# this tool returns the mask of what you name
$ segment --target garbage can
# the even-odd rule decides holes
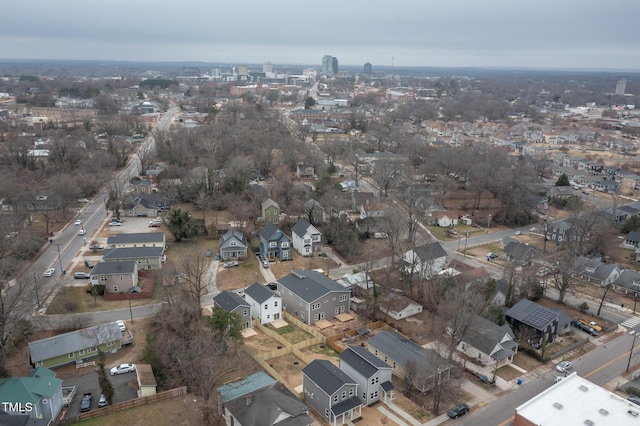
[[[520,385],[522,384],[523,380],[523,379],[519,377],[518,379],[517,377],[517,384]]]

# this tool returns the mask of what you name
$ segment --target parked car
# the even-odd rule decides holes
[[[277,290],[277,284],[275,283],[268,283],[266,286],[270,289],[274,291]]]
[[[458,232],[452,229],[451,229],[446,232],[452,235],[458,235]]]
[[[83,272],[75,272],[74,274],[74,278],[77,279],[88,279],[90,278],[90,274]]]
[[[634,396],[632,396],[628,398],[629,401],[637,405],[640,405],[640,397]]]
[[[89,260],[85,260],[84,262],[85,266],[89,268],[93,268],[95,265],[94,263]]]
[[[80,412],[85,412],[90,411],[91,407],[92,397],[92,392],[88,392],[83,394],[80,405]]]
[[[470,409],[468,405],[464,403],[456,405],[447,411],[447,416],[451,418],[457,418],[468,413]]]
[[[110,369],[110,374],[113,375],[117,375],[125,373],[134,372],[136,371],[136,368],[134,364],[128,363],[126,364],[121,364],[114,367]]]
[[[93,244],[88,247],[92,250],[103,250],[104,248],[104,246],[99,244]]]
[[[499,256],[497,254],[490,252],[486,254],[486,256],[488,260],[497,259]]]
[[[121,320],[117,320],[116,322],[118,326],[120,331],[122,332],[126,331],[126,327],[125,323]]]
[[[77,219],[76,221],[75,219],[74,225],[77,226],[82,224],[82,219]]]
[[[265,259],[261,259],[261,263],[264,269],[265,268],[269,268],[269,262]]]
[[[78,199],[78,202],[83,203],[89,203],[90,201],[91,200],[84,198],[80,198],[82,199]]]
[[[161,223],[159,222],[150,222],[148,226],[151,227],[161,227]]]
[[[109,224],[109,226],[122,226],[122,223],[118,221],[111,221]]]
[[[236,261],[228,261],[230,262],[225,262],[223,265],[224,268],[229,268],[238,266],[240,264]]]
[[[100,408],[104,407],[108,405],[106,398],[103,394],[101,394],[98,403],[98,408]]]
[[[83,236],[86,235],[86,231],[83,227],[83,229],[81,229],[78,233],[79,236]]]
[[[556,370],[559,372],[566,372],[572,369],[572,363],[568,361],[562,361],[556,366]]]
[[[43,275],[46,277],[51,277],[55,272],[55,268],[50,268],[46,270],[45,270]]]
[[[523,234],[522,233],[521,231],[520,231],[515,231],[514,235],[518,236]]]

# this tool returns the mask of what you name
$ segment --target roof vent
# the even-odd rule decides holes
[[[592,421],[588,419],[584,421],[584,424],[588,426],[594,426],[595,423]]]
[[[588,387],[587,387],[583,385],[582,384],[579,388],[579,390],[584,391],[582,392],[586,392],[588,391]]]
[[[598,411],[601,415],[606,416],[609,414],[608,410],[607,410],[603,408],[600,408],[602,409],[598,409],[600,410]]]
[[[554,408],[559,409],[559,410],[563,408],[563,405],[561,403],[555,402],[553,405]]]
[[[639,412],[633,409],[630,409],[626,412],[635,417],[637,417],[639,414]]]
[[[304,279],[305,277],[306,276],[302,274],[297,271],[293,271],[290,273],[300,279]]]

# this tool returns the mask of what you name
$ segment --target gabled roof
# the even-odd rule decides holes
[[[525,261],[529,260],[535,256],[536,252],[535,248],[527,244],[516,242],[510,242],[503,250],[506,254],[513,258],[518,260]]]
[[[266,200],[262,202],[261,206],[263,210],[268,208],[270,207],[274,207],[278,209],[279,210],[280,208],[278,203],[270,198],[267,198]]]
[[[31,403],[35,405],[39,402],[42,397],[48,398],[52,398],[57,390],[61,387],[63,381],[57,378],[53,375],[39,376],[30,376],[26,377],[18,377],[8,378],[0,380],[0,399],[4,402],[20,403],[23,405],[27,403]]]
[[[363,347],[361,346],[350,346],[342,352],[339,357],[341,363],[344,362],[349,365],[357,371],[364,377],[368,378],[374,375],[379,369],[392,369],[389,365]]]
[[[507,324],[500,326],[482,317],[475,315],[472,320],[468,329],[463,338],[463,340],[484,353],[489,355],[493,355],[494,350],[499,343],[507,336],[509,336],[511,340],[515,339],[515,335]],[[496,349],[500,350],[500,347]]]
[[[96,264],[90,273],[90,276],[105,275],[130,274],[134,272],[136,268],[136,262],[132,261],[115,261],[113,262],[103,262]]]
[[[414,248],[413,251],[422,262],[437,259],[448,255],[439,242],[433,242]]]
[[[119,247],[121,248],[106,249],[103,254],[103,260],[116,260],[129,259],[148,258],[161,257],[163,254],[163,247]]]
[[[260,238],[269,241],[276,241],[282,239],[284,236],[288,241],[288,237],[276,226],[270,222],[260,231]]]
[[[301,372],[305,375],[324,391],[327,395],[331,396],[342,387],[348,384],[352,384],[357,385],[356,381],[328,360],[320,360],[316,359],[306,366]]]
[[[571,321],[571,319],[559,309],[552,309],[526,299],[522,299],[514,306],[505,312],[505,315],[512,318],[537,330],[543,330],[556,319],[558,319],[559,326],[562,327]]]
[[[379,305],[381,310],[386,313],[393,312],[400,312],[412,305],[416,306],[420,306],[420,304],[403,295],[393,292],[389,292],[382,300]]]
[[[245,294],[258,303],[263,303],[273,297],[280,297],[272,290],[266,286],[256,282],[244,290]]]
[[[332,292],[348,293],[350,291],[333,280],[316,271],[294,270],[288,275],[278,279],[278,283],[289,290],[303,300],[310,303]]]
[[[423,348],[412,341],[400,335],[399,333],[384,330],[379,332],[367,342],[373,347],[399,364],[405,366],[411,361],[415,362],[417,375],[420,379],[424,379],[435,373],[438,369],[442,370],[451,366],[445,360],[441,358],[435,350]]]
[[[635,292],[640,292],[640,272],[629,270],[624,270],[620,275],[613,283],[616,286],[625,288]]]
[[[226,311],[231,312],[240,307],[249,307],[250,309],[250,304],[235,292],[227,291],[223,291],[217,295],[213,298],[214,304],[220,307]]]
[[[634,231],[632,231],[626,236],[626,240],[637,242],[640,242],[640,232]]]
[[[239,242],[242,246],[247,247],[247,242],[245,236],[241,232],[231,229],[229,229],[220,239],[220,249],[228,247],[231,241],[235,241]]]
[[[311,225],[309,221],[301,217],[296,223],[292,229],[292,233],[302,238],[308,232],[312,234],[317,234],[320,232],[312,225]]]
[[[35,341],[28,343],[31,361],[34,363],[84,349],[101,345],[108,342],[114,342],[122,340],[123,336],[117,324],[118,323],[112,322],[91,327]]]
[[[107,243],[108,245],[121,244],[129,244],[136,243],[140,244],[155,243],[164,243],[165,239],[165,234],[162,232],[153,232],[149,233],[129,233],[117,234],[114,236],[108,238]]]

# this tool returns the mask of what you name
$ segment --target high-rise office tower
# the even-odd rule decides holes
[[[331,55],[324,55],[322,59],[322,73],[325,74],[331,74],[333,66],[332,65],[332,59],[333,59]]]
[[[272,73],[273,71],[273,65],[271,62],[267,62],[263,64],[263,72],[266,73]]]
[[[338,60],[336,57],[332,57],[332,72],[334,75],[338,73]]]
[[[616,95],[623,95],[625,94],[626,86],[626,79],[621,79],[621,80],[617,82],[615,92]]]
[[[373,74],[372,73],[372,64],[368,62],[364,64],[364,74],[369,75]]]

